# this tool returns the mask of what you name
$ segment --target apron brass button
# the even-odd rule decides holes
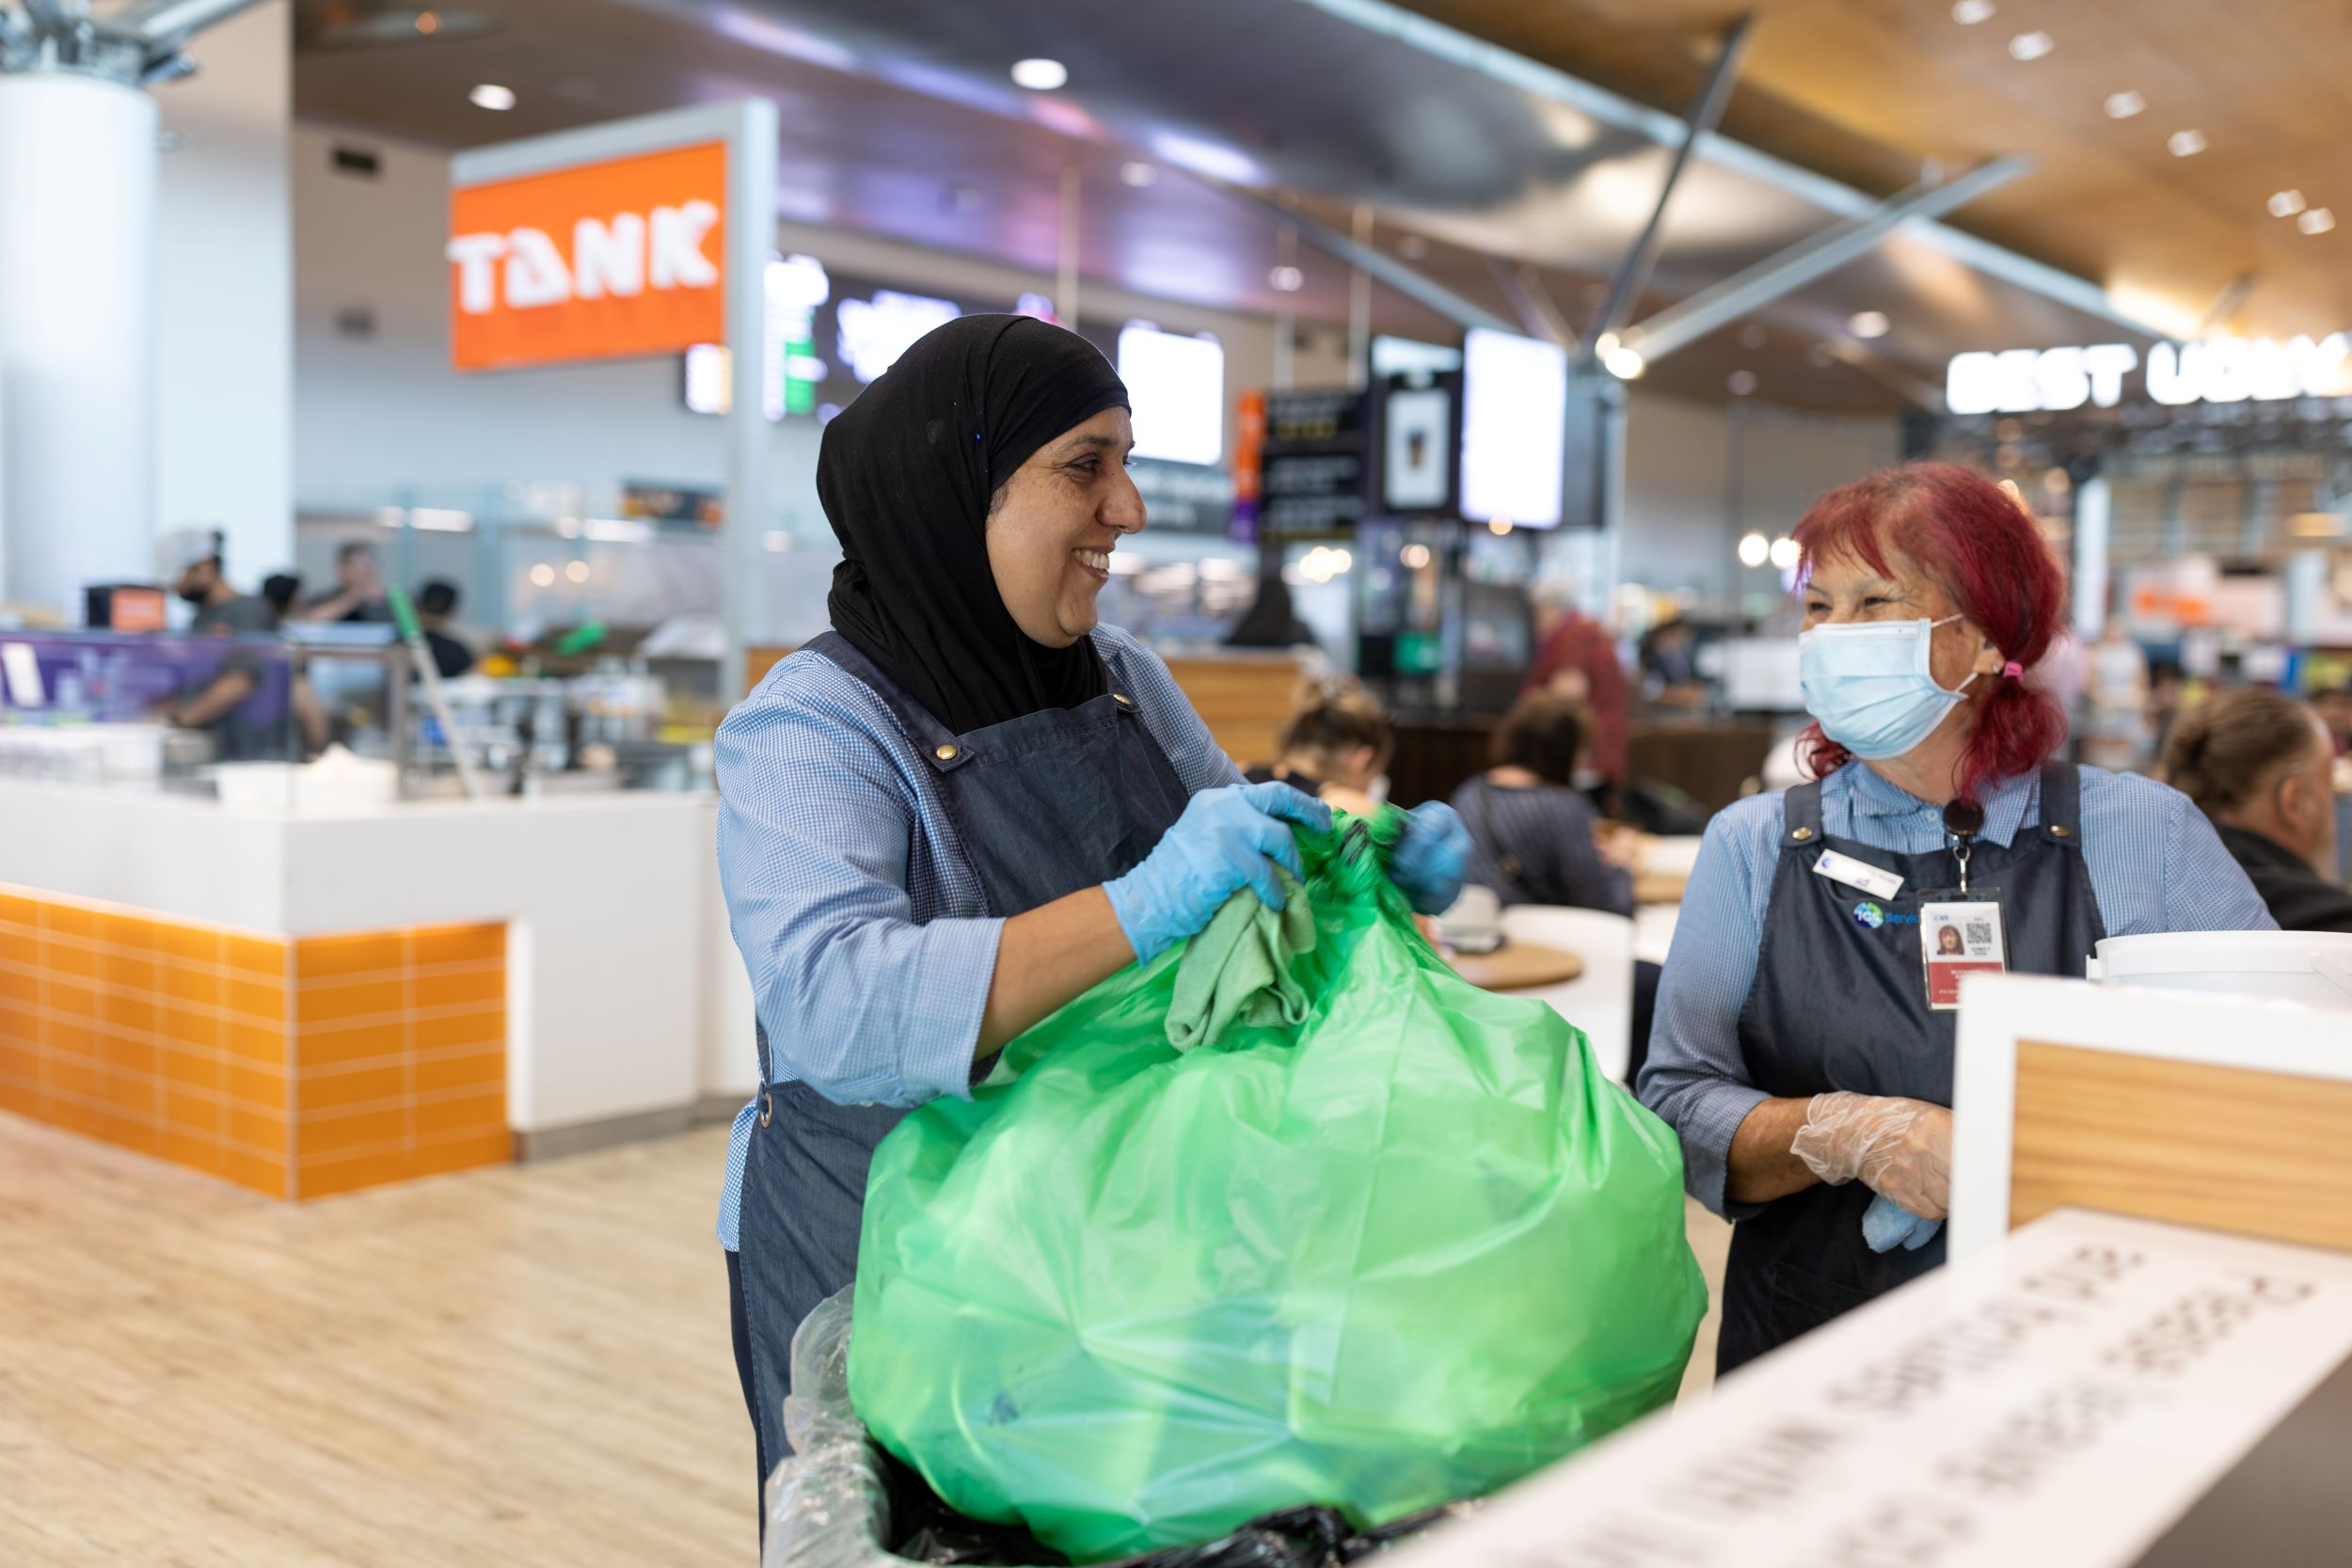
[[[2064,825],[2054,825],[2050,831],[2053,836],[2063,838],[2069,835],[2069,831]]]
[[[764,1090],[759,1099],[759,1108],[758,1121],[760,1126],[767,1127],[771,1123],[773,1111],[772,1094]]]
[[[941,762],[952,762],[959,754],[959,748],[951,744],[944,744],[935,749],[934,756]]]
[[[1800,843],[1809,841],[1814,835],[1813,830],[1808,827],[1800,827],[1792,831],[1791,837]]]
[[[1129,697],[1122,693],[1114,692],[1112,695],[1115,702],[1122,707],[1132,707],[1133,705]]]

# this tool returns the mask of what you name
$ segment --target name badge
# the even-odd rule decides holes
[[[1953,892],[1922,895],[1920,924],[1928,1004],[1932,1011],[1958,1009],[1962,976],[1973,973],[2001,973],[2007,968],[2003,907],[1997,900]]]
[[[1813,869],[1817,874],[1882,898],[1899,897],[1905,879],[1891,872],[1832,850],[1824,850],[1816,860]]]

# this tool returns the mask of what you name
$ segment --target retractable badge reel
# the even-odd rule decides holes
[[[1983,809],[1973,801],[1954,800],[1944,809],[1944,821],[1957,870],[1957,888],[1921,893],[1919,927],[1928,1005],[1933,1010],[1956,1010],[1959,1006],[1961,978],[1968,973],[2000,973],[2006,970],[2006,945],[2002,906],[1998,889],[1971,889],[1970,865],[1974,841],[1984,826]]]

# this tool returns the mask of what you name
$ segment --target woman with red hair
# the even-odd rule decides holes
[[[1805,620],[1799,651],[1813,783],[1740,801],[1709,824],[1665,969],[1640,1098],[1679,1132],[1691,1194],[1735,1223],[1717,1367],[1724,1372],[1940,1263],[1948,1188],[1954,1022],[1960,972],[1987,968],[2074,976],[2105,935],[2274,927],[2259,897],[2193,802],[2164,785],[2058,759],[2066,726],[2056,702],[2024,678],[2062,627],[2064,581],[2032,518],[1985,477],[1950,465],[1921,463],[1882,471],[1823,496],[1798,527]]]

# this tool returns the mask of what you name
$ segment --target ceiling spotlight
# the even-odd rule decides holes
[[[2179,157],[2193,156],[2205,150],[2208,144],[2201,132],[2192,128],[2174,133],[2168,140],[2168,147],[2172,155]]]
[[[2037,30],[2017,35],[2010,40],[2009,51],[2013,58],[2022,62],[2039,59],[2050,54],[2054,47],[2054,41],[2048,32]]]
[[[1848,323],[1849,331],[1857,339],[1873,340],[1883,337],[1891,330],[1891,321],[1885,313],[1876,310],[1863,310],[1851,316]]]
[[[574,560],[565,565],[564,574],[568,580],[576,584],[587,583],[591,574],[588,562],[581,560]]]
[[[1952,21],[1962,25],[1977,25],[1995,15],[1996,7],[1992,0],[1956,0],[1951,10]]]
[[[1603,364],[1609,372],[1619,379],[1629,381],[1639,378],[1645,371],[1645,361],[1641,354],[1629,347],[1618,346],[1607,351],[1603,356]]]
[[[531,567],[530,579],[536,586],[543,588],[551,586],[555,579],[555,570],[551,564],[543,562]]]
[[[2301,214],[2297,221],[2300,230],[2307,235],[2319,235],[2332,230],[2337,223],[2328,208],[2322,207],[2310,209]]]
[[[2106,113],[2110,119],[2129,119],[2144,111],[2146,107],[2145,98],[2136,90],[2123,90],[2109,95],[2103,105]]]
[[[475,86],[469,94],[469,101],[476,106],[490,111],[501,112],[512,109],[516,105],[516,97],[513,89],[501,85],[485,83]]]
[[[1732,396],[1742,398],[1752,395],[1757,389],[1758,378],[1752,371],[1742,369],[1732,372],[1727,379],[1727,388]]]
[[[1743,565],[1753,568],[1763,566],[1769,558],[1771,543],[1762,532],[1752,531],[1744,535],[1739,542],[1737,548],[1738,557]]]
[[[1827,369],[1838,361],[1836,350],[1828,342],[1816,342],[1808,349],[1808,361],[1817,368]]]
[[[437,14],[429,9],[419,13],[413,22],[415,29],[419,34],[430,36],[439,28],[439,20]]]
[[[1294,293],[1303,289],[1304,277],[1302,270],[1295,265],[1278,265],[1270,270],[1268,277],[1269,286],[1278,292]]]
[[[1429,242],[1421,235],[1408,233],[1400,237],[1397,244],[1399,256],[1407,261],[1419,261],[1424,259],[1429,251]]]
[[[1768,329],[1760,324],[1750,324],[1741,329],[1740,339],[1741,345],[1750,350],[1759,350],[1764,348],[1770,341]]]
[[[1802,557],[1801,547],[1790,536],[1783,535],[1773,540],[1770,546],[1769,560],[1772,565],[1780,570],[1787,571],[1796,566]]]
[[[1499,537],[1506,536],[1512,532],[1514,525],[1510,519],[1498,517],[1489,521],[1488,528],[1492,534]]]
[[[2293,216],[2304,211],[2308,204],[2299,190],[2288,189],[2274,194],[2267,200],[2267,209],[2271,215],[2283,218]]]
[[[1409,570],[1419,570],[1428,567],[1433,558],[1433,553],[1427,544],[1414,543],[1406,546],[1400,552],[1400,563]]]
[[[1034,57],[1016,62],[1009,72],[1016,86],[1031,91],[1053,91],[1065,86],[1068,80],[1068,70],[1062,62],[1049,58]]]
[[[1120,178],[1124,184],[1136,188],[1147,188],[1155,183],[1158,177],[1157,167],[1150,163],[1136,161],[1123,163],[1120,171]]]

